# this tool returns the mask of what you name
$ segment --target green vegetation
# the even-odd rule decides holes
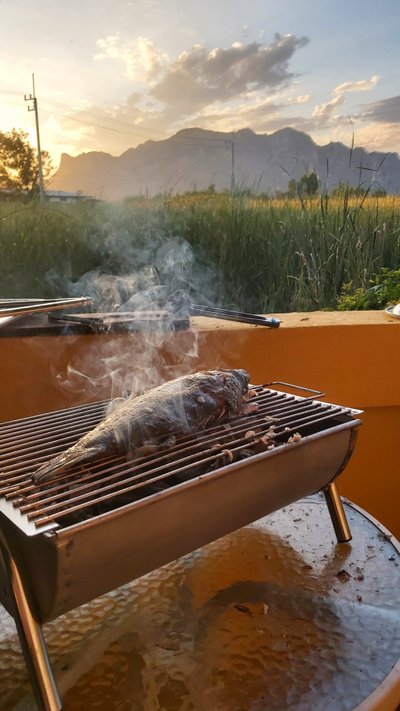
[[[338,302],[338,310],[356,310],[379,309],[386,307],[384,306],[395,304],[400,301],[400,269],[394,270],[389,270],[383,267],[379,274],[374,277],[371,281],[371,285],[368,289],[359,288],[354,291],[352,283],[345,284]]]
[[[76,292],[76,283],[88,272],[126,276],[156,265],[164,284],[176,270],[173,263],[167,269],[162,249],[168,244],[185,245],[186,251],[180,250],[179,259],[189,266],[179,265],[181,285],[192,296],[188,283],[196,283],[195,298],[208,298],[226,307],[259,312],[277,312],[345,308],[354,308],[361,290],[370,290],[372,279],[375,297],[379,292],[380,300],[364,300],[362,308],[385,306],[383,298],[398,299],[397,293],[389,288],[390,272],[398,276],[400,268],[400,197],[353,196],[346,192],[336,199],[328,196],[279,200],[262,199],[246,195],[231,196],[210,191],[175,197],[137,198],[114,204],[90,202],[71,204],[7,201],[0,205],[0,275],[3,297],[39,297],[64,296]],[[205,273],[208,281],[200,286]]]

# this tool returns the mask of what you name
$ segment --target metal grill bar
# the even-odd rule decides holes
[[[44,426],[46,429],[46,435],[50,437],[53,432],[57,435],[61,422],[55,424],[49,423],[47,427],[45,422],[41,428],[38,424],[35,431],[29,432],[23,431],[12,437],[8,437],[6,442],[0,446],[1,455],[5,458],[8,453],[12,454],[16,447],[22,442],[26,449],[30,443],[38,444],[37,434],[42,435]],[[67,419],[63,421],[65,429],[65,442],[74,439],[73,435],[80,432],[86,424],[89,429],[97,424],[98,420],[98,415],[88,414],[81,417],[77,423],[72,419]],[[13,461],[13,457],[10,455],[10,461]]]
[[[128,502],[144,498],[158,491],[243,458],[284,445],[293,434],[298,433],[302,436],[336,424],[338,417],[352,415],[349,409],[295,396],[258,386],[252,390],[254,395],[248,402],[257,406],[257,412],[236,416],[224,424],[219,424],[193,435],[180,436],[173,447],[162,449],[162,444],[157,450],[129,461],[122,455],[110,456],[88,466],[72,469],[52,482],[39,486],[32,484],[31,475],[39,465],[64,450],[101,421],[110,402],[106,401],[54,412],[0,425],[0,494],[10,501],[38,527],[55,522],[59,525],[73,514],[89,514],[96,507],[103,506],[116,508]]]
[[[3,476],[2,485],[7,487],[7,492],[0,488],[0,493],[7,495],[12,492],[16,485],[20,489],[21,485],[26,478],[26,474],[38,468],[39,462],[46,461],[52,456],[62,451],[66,445],[65,437],[57,437],[57,443],[53,441],[54,435],[59,434],[57,427],[46,429],[50,445],[46,445],[47,440],[41,435],[36,441],[36,447],[23,447],[21,454],[10,459],[0,459],[0,464],[5,475],[8,471],[13,475],[9,478]],[[264,402],[268,398],[256,398],[259,409],[257,416],[246,419],[246,424],[251,425],[255,423],[267,412],[272,416],[277,413],[277,408]],[[293,426],[301,423],[297,421],[291,421],[289,417],[294,407],[289,404],[279,407],[279,424],[287,426]],[[72,443],[88,429],[84,420],[80,421],[80,427],[74,430],[74,436],[67,442]],[[203,436],[203,440],[208,441],[213,434],[224,435],[224,426],[207,429],[207,434]],[[304,413],[311,410],[315,413],[315,406],[310,405],[308,400],[297,404],[297,411],[301,408]],[[25,465],[18,470],[25,472],[19,476],[15,475],[16,465],[21,459]],[[194,438],[190,435],[179,439],[183,443]],[[328,418],[341,408],[334,411],[329,407]],[[318,402],[318,407],[326,409],[326,405]],[[37,452],[41,452],[40,458],[33,455]],[[97,423],[102,418],[98,418],[91,426]]]
[[[110,399],[84,405],[72,407],[65,409],[50,411],[46,413],[42,413],[11,421],[0,423],[0,436],[4,433],[14,431],[18,433],[24,430],[28,431],[34,429],[39,423],[41,430],[47,422],[66,420],[71,419],[75,416],[91,411],[96,412],[100,412],[110,404]]]

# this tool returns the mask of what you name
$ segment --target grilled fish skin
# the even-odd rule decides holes
[[[228,369],[224,370],[207,370],[174,379],[150,390],[139,396],[131,396],[114,410],[92,430],[85,435],[75,444],[40,467],[32,476],[33,482],[37,484],[45,483],[73,467],[92,462],[100,458],[122,453],[134,456],[136,450],[146,443],[167,437],[172,434],[187,434],[216,423],[226,415],[238,413],[248,390],[249,376],[248,371],[241,369]]]

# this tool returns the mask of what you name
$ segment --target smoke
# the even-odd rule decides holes
[[[93,299],[95,311],[103,312],[128,311],[144,311],[153,310],[157,308],[175,312],[179,303],[184,303],[187,307],[191,301],[212,303],[217,292],[214,268],[203,258],[196,257],[190,244],[182,238],[174,236],[150,241],[149,245],[137,246],[123,240],[114,239],[107,242],[107,256],[102,267],[86,273],[76,281],[66,280],[64,288],[70,296],[89,296]]]
[[[72,349],[70,362],[66,373],[58,376],[59,384],[68,390],[83,393],[87,399],[135,395],[179,375],[194,371],[198,366],[198,334],[189,317],[189,303],[211,303],[217,291],[214,271],[204,259],[197,259],[190,244],[179,236],[154,236],[141,244],[133,243],[131,237],[111,233],[107,245],[107,259],[102,267],[86,273],[77,281],[67,281],[65,291],[72,296],[90,296],[93,301],[93,313],[109,317],[110,325],[104,334],[90,341],[90,349]],[[115,334],[115,330],[124,331],[124,335]]]

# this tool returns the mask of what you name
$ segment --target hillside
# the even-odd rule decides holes
[[[230,134],[193,128],[183,130],[163,141],[148,141],[115,157],[103,152],[89,152],[73,157],[63,153],[59,168],[51,182],[51,189],[82,192],[102,199],[119,200],[130,195],[145,194],[153,195],[162,192],[182,193],[186,191],[206,189],[213,184],[218,191],[231,188],[232,176],[232,158],[234,163],[234,178],[236,186],[250,188],[256,191],[274,194],[276,190],[286,190],[290,178],[298,179],[304,174],[315,170],[324,189],[330,190],[341,181],[348,181],[350,185],[367,187],[372,183],[375,188],[383,188],[389,193],[400,194],[400,157],[394,153],[369,152],[362,148],[350,149],[341,143],[333,142],[320,147],[306,134],[287,127],[270,135],[253,133],[249,128]]]

